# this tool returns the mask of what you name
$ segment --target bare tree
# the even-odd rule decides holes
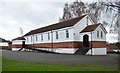
[[[62,19],[61,17],[59,21],[62,21],[67,20],[73,18],[78,17],[85,13],[85,8],[86,8],[84,3],[82,2],[74,1],[76,2],[74,2],[71,4],[70,5],[66,4],[65,5],[63,12],[63,14]]]
[[[60,21],[68,20],[68,19],[72,18],[71,15],[70,11],[69,13],[69,8],[67,3],[66,2],[63,13],[63,17],[59,19],[61,20]]]
[[[111,24],[110,25],[110,29],[111,27],[110,32],[111,33],[117,33],[118,35],[118,42],[120,42],[120,1],[116,2],[109,2],[104,4],[107,8],[106,7],[106,12],[109,11],[114,11],[114,13]]]
[[[94,21],[96,24],[98,22],[101,16],[102,12],[103,8],[104,10],[102,3],[103,2],[93,2],[87,5],[88,9],[87,8],[86,13],[90,15],[90,16]]]
[[[65,7],[63,13],[63,17],[59,19],[61,20],[59,21],[62,21],[77,17],[78,17],[84,14],[89,14],[91,18],[96,22],[94,23],[98,23],[100,19],[102,14],[105,14],[104,18],[108,16],[106,15],[110,16],[110,14],[112,18],[108,21],[105,21],[105,20],[101,22],[105,27],[106,25],[110,26],[110,33],[114,33],[118,34],[118,40],[120,43],[120,1],[118,2],[99,2],[85,3],[80,1],[76,1],[70,4],[65,4]],[[106,18],[108,19],[110,17]],[[112,13],[114,14],[111,14]]]
[[[63,13],[63,17],[59,19],[61,20],[59,21],[62,21],[77,17],[78,17],[84,14],[89,14],[92,19],[97,23],[99,20],[103,7],[101,7],[101,3],[100,2],[96,2],[90,3],[88,4],[81,1],[79,2],[80,1],[77,1],[73,2],[74,3],[67,5],[69,4],[65,4],[64,10]]]

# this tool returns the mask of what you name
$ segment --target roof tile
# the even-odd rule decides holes
[[[79,21],[87,15],[88,14],[75,18],[61,22],[54,24],[44,27],[33,30],[32,30],[23,36],[26,36],[39,33],[49,31],[58,29],[68,27],[73,26]]]
[[[24,40],[26,39],[22,37],[18,37],[14,39],[12,40]]]
[[[93,31],[100,25],[102,24],[99,23],[97,24],[89,25],[83,29],[80,33],[85,32]]]

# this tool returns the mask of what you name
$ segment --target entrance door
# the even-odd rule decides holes
[[[22,41],[22,48],[25,48],[25,41]]]
[[[89,47],[89,37],[86,33],[83,37],[83,47]]]

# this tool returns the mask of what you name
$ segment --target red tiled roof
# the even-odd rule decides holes
[[[83,29],[80,33],[85,32],[94,31],[100,24],[101,23],[97,24],[89,25]]]
[[[24,40],[26,39],[22,37],[18,37],[14,39],[12,40]]]
[[[102,26],[105,31],[106,32],[107,32],[101,23],[96,24],[90,25],[89,25],[83,29],[80,33],[85,32],[94,31],[100,24]]]
[[[120,49],[120,47],[119,47],[115,45],[108,45],[109,48],[113,50],[114,49]]]
[[[49,31],[62,28],[73,26],[79,21],[87,15],[88,14],[75,18],[61,22],[54,24],[44,27],[33,30],[32,30],[23,36],[26,36],[38,33]]]
[[[106,46],[107,50],[112,51],[112,49],[108,46]]]

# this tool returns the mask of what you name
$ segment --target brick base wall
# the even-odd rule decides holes
[[[92,41],[92,48],[105,48],[106,46],[106,41]],[[91,49],[91,42],[89,42],[89,45]]]
[[[13,43],[12,48],[22,48],[22,44],[14,44]]]
[[[61,42],[59,43],[52,43],[54,44],[50,43],[46,43],[34,44],[25,44],[29,46],[34,46],[38,48],[83,48],[83,42]],[[104,41],[92,41],[92,48],[105,48],[106,46],[106,42]],[[16,44],[12,45],[12,48],[22,48],[22,44],[17,45],[19,44],[15,45]],[[89,48],[91,48],[91,40],[89,43]]]

